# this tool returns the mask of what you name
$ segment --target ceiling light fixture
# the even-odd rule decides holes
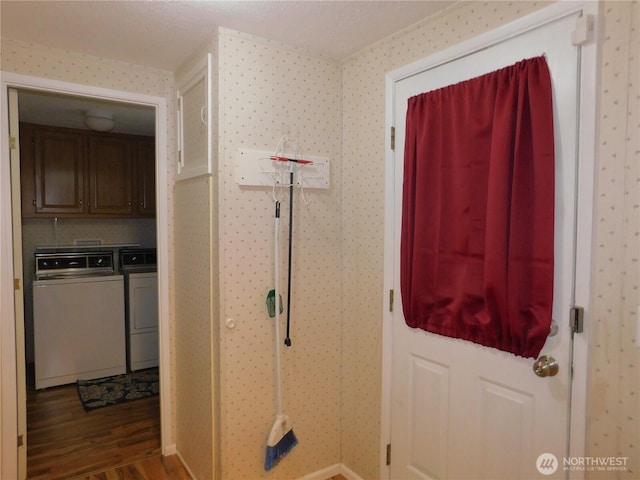
[[[111,113],[99,110],[86,110],[85,115],[84,122],[87,127],[92,130],[102,132],[110,131],[114,126],[114,118]]]

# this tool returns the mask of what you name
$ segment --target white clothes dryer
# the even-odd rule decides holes
[[[128,370],[133,371],[155,367],[159,365],[158,312],[158,292],[156,254],[156,249],[137,248],[121,250],[120,255],[120,270],[124,277],[127,359]]]

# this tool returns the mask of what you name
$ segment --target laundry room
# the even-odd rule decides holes
[[[124,313],[130,297],[125,291],[134,276],[144,274],[155,276],[145,300],[150,306],[143,307],[156,319],[148,349],[155,358],[144,363],[144,367],[157,366],[157,299],[157,276],[155,268],[156,227],[155,194],[155,112],[152,107],[108,102],[97,99],[35,91],[22,90],[17,93],[20,128],[20,176],[22,203],[22,253],[25,297],[24,306],[25,357],[27,366],[27,388],[40,388],[74,382],[78,379],[132,371],[131,336],[124,332],[129,329],[128,315]],[[96,319],[102,315],[106,322],[117,324],[114,342],[108,349],[122,353],[107,366],[98,362],[105,331],[100,325],[91,325],[84,321],[81,303],[93,313],[86,318]],[[39,295],[34,295],[35,286],[45,292],[45,285],[57,282],[54,298],[38,308]],[[102,288],[87,290],[88,280],[103,279],[92,284],[97,287],[115,279],[116,298],[111,300]],[[65,343],[85,345],[86,353],[69,353],[67,359],[61,359],[58,352]],[[72,282],[66,308],[62,303],[61,282]],[[57,365],[59,372],[42,370]],[[42,378],[34,382],[34,373],[39,371]],[[42,328],[44,315],[51,317]],[[95,344],[88,338],[96,335]]]

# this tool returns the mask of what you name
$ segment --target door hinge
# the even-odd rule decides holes
[[[14,278],[14,291],[16,291],[20,290],[20,279],[18,278]]]
[[[389,292],[389,312],[393,312],[394,296],[394,291],[392,288]]]
[[[584,329],[584,311],[583,307],[575,306],[570,309],[570,323],[573,333],[583,333]]]
[[[16,149],[17,147],[17,138],[12,136],[12,137],[9,138],[9,143],[10,149]]]
[[[386,465],[389,466],[391,462],[391,444],[387,444],[386,449]]]
[[[24,435],[20,434],[17,439],[17,446],[20,447],[24,446]]]
[[[391,127],[390,134],[390,146],[391,150],[395,150],[395,127]]]

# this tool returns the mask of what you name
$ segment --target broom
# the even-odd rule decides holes
[[[279,232],[280,202],[276,201],[274,236],[274,278],[275,290],[270,291],[267,297],[267,305],[270,317],[275,317],[275,346],[276,368],[276,393],[277,411],[276,418],[267,440],[265,467],[267,471],[274,467],[278,461],[288,453],[298,442],[292,429],[292,423],[288,416],[283,413],[282,402],[281,368],[280,349],[280,314],[282,310],[281,298],[278,290],[279,276]]]

